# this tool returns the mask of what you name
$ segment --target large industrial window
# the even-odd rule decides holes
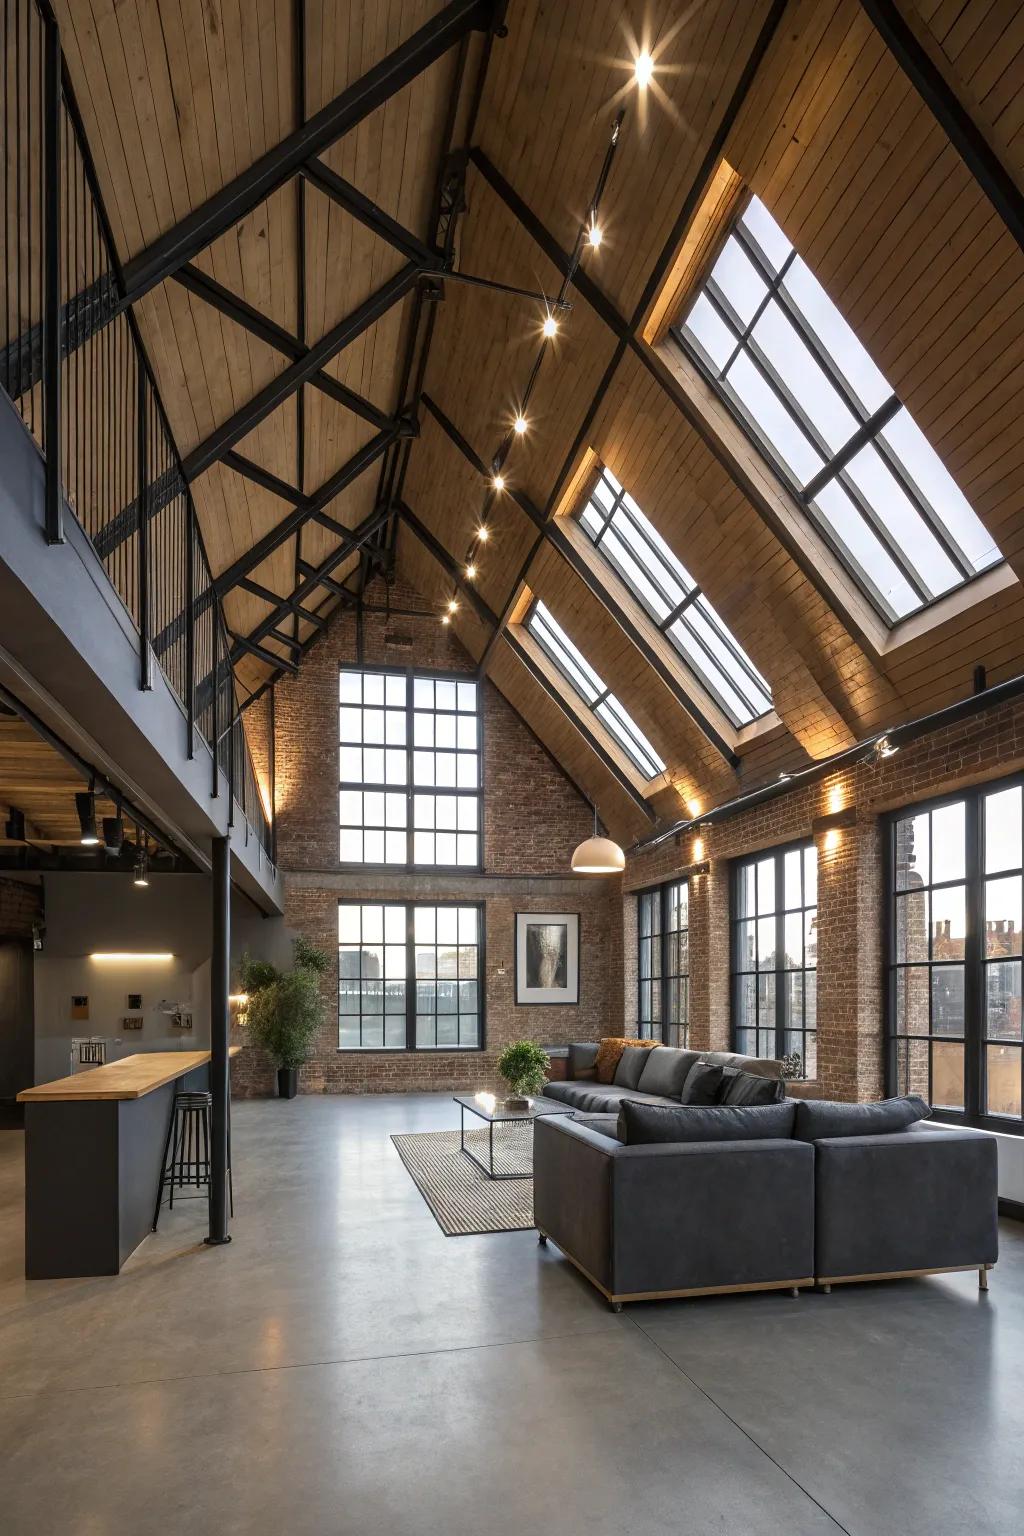
[[[893,623],[967,581],[1003,558],[994,542],[893,389],[763,204],[752,196],[698,297],[673,331],[747,430],[777,465],[820,530],[888,622]]]
[[[377,903],[369,904],[339,902],[339,1048],[345,1050],[417,1050],[480,1049],[483,1044],[483,907],[478,905]]]
[[[772,709],[771,690],[694,580],[636,503],[606,467],[602,467],[589,497],[579,514],[579,522],[595,545],[649,613],[659,630],[667,636],[699,681],[714,698],[735,726],[742,727]]]
[[[612,735],[646,780],[665,772],[665,764],[654,748],[611,691],[558,624],[540,599],[533,601],[527,619],[527,629],[572,688]]]
[[[978,789],[962,796],[897,813],[890,821],[890,890],[888,1032],[891,1091],[922,1094],[941,1118],[1003,1130],[1022,1130],[1022,880],[1024,876],[1024,835],[1022,831],[1022,783],[1018,780]]]
[[[804,844],[760,854],[735,866],[732,913],[733,1023],[734,1048],[742,1054],[773,1059],[793,1058],[794,1075],[812,1079],[816,1073],[817,856],[814,844]]]
[[[342,668],[339,677],[340,788],[339,795],[340,858],[343,863],[398,866],[479,867],[481,861],[480,730],[477,683],[462,677],[406,671],[368,671]]]
[[[688,1009],[689,961],[688,938],[688,883],[684,880],[641,893],[638,898],[638,1034],[641,1039],[657,1039],[671,1046],[686,1046],[688,1042]]]

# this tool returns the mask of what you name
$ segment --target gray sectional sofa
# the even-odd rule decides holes
[[[617,1112],[623,1100],[663,1104],[677,1104],[691,1068],[700,1061],[778,1082],[781,1078],[782,1063],[775,1060],[752,1058],[728,1052],[700,1052],[660,1046],[645,1050],[627,1049],[620,1060],[612,1084],[597,1082],[594,1072],[598,1043],[569,1044],[566,1080],[546,1083],[543,1094],[588,1114]],[[725,1102],[734,1102],[740,1090],[738,1084]]]
[[[745,1290],[792,1289],[977,1268],[983,1289],[998,1255],[996,1142],[985,1133],[923,1124],[928,1108],[919,1100],[890,1100],[862,1106],[796,1099],[763,1105],[696,1104],[625,1088],[594,1112],[601,1085],[582,1079],[575,1116],[539,1116],[534,1127],[534,1201],[539,1240],[551,1239],[619,1311],[622,1302]],[[551,1084],[546,1092],[566,1103],[565,1084]]]

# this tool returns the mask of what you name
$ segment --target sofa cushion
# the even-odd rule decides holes
[[[697,1052],[658,1045],[649,1055],[644,1065],[638,1086],[640,1091],[666,1097],[678,1101],[688,1072],[700,1057]]]
[[[730,1067],[723,1067],[723,1090],[720,1094],[719,1102],[727,1105],[754,1106],[781,1102],[785,1096],[785,1083],[780,1079],[771,1078]]]
[[[826,1138],[883,1135],[901,1132],[930,1114],[930,1108],[918,1095],[865,1103],[852,1103],[818,1100],[796,1100],[795,1137],[811,1142]]]
[[[595,1063],[597,1083],[611,1084],[620,1058],[627,1046],[636,1043],[625,1037],[602,1037],[599,1042]]]
[[[731,1052],[701,1051],[701,1059],[714,1064],[745,1071],[753,1075],[777,1079],[782,1077],[782,1061],[774,1059],[750,1057]]]
[[[717,1103],[724,1084],[724,1067],[699,1060],[690,1069],[686,1077],[681,1093],[681,1102],[685,1105],[711,1105]]]
[[[585,1114],[581,1112],[575,1116],[575,1123],[582,1126],[588,1130],[617,1141],[619,1137],[617,1115],[609,1113],[601,1113]]]
[[[596,1081],[596,1069],[595,1065],[598,1048],[598,1042],[577,1042],[569,1044],[566,1071],[566,1079],[576,1081],[589,1080]]]
[[[612,1080],[614,1085],[630,1089],[637,1089],[649,1054],[658,1044],[653,1041],[632,1041],[621,1054]]]
[[[792,1138],[795,1110],[793,1102],[751,1106],[701,1105],[658,1106],[627,1100],[620,1106],[618,1120],[618,1139],[627,1145],[663,1143],[754,1140]]]

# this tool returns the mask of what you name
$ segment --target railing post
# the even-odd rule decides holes
[[[194,754],[195,699],[195,546],[194,522],[195,514],[191,496],[186,496],[186,634],[185,638],[186,666],[187,758],[192,761]]]
[[[235,737],[239,722],[235,712],[235,695],[233,683],[233,673],[229,667],[228,676],[228,713],[229,717],[228,736],[228,782],[229,786],[228,805],[228,827],[234,827],[235,780],[236,759],[235,754]]]
[[[219,702],[220,680],[220,659],[218,642],[219,634],[215,617],[212,629],[213,667],[212,668],[212,725],[210,742],[213,762],[212,769],[212,797],[216,798],[219,794],[218,752],[219,748]]]
[[[137,565],[138,620],[140,636],[140,687],[145,691],[152,687],[150,644],[150,626],[148,481],[147,380],[141,357],[136,358],[138,387],[137,392],[137,528],[138,532]]]
[[[59,28],[54,16],[44,14],[44,91],[43,104],[44,126],[44,238],[43,379],[44,439],[46,459],[44,516],[46,542],[54,544],[64,543],[61,436],[60,425],[61,384],[61,277],[60,264],[61,150],[61,52]]]

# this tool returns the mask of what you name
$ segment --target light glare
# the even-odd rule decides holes
[[[543,323],[542,331],[545,338],[550,339],[555,337],[558,327],[557,322],[553,315],[548,314]]]
[[[640,53],[635,62],[634,71],[636,84],[643,89],[650,83],[654,70],[653,61],[649,53],[645,50]]]
[[[527,422],[524,415],[520,414],[516,416],[514,423],[514,430],[517,435],[524,435],[527,429]]]

